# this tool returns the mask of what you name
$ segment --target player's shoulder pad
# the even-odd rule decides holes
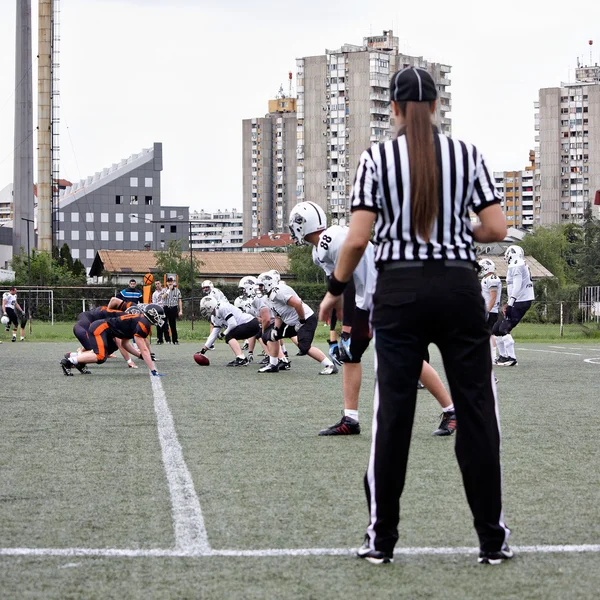
[[[488,280],[489,285],[496,285],[501,282],[500,278],[495,274],[493,274],[486,278],[487,282]]]
[[[512,267],[518,267],[525,266],[526,264],[525,260],[520,258],[516,258],[511,266]]]

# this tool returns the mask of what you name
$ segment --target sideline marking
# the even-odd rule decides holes
[[[584,359],[584,362],[591,364],[600,364],[600,357],[594,357],[592,358]]]
[[[184,461],[182,449],[175,430],[172,415],[167,404],[166,397],[160,378],[150,375],[154,399],[154,406],[157,419],[158,432],[162,453],[163,462],[168,482],[172,506],[172,515],[175,534],[175,547],[174,552],[179,552],[183,555],[200,555],[210,553],[210,547],[199,500],[195,490],[192,478]],[[121,556],[138,556],[135,554],[124,554]],[[127,549],[122,552],[133,552]]]
[[[71,548],[0,548],[0,556],[17,556],[100,557],[117,558],[121,557],[132,558],[170,558],[245,557],[279,557],[283,556],[298,557],[321,556],[354,556],[357,548],[309,548],[285,549],[229,550],[187,551],[180,549],[119,549],[115,548],[97,549]],[[544,545],[516,546],[511,548],[518,554],[581,553],[600,553],[600,544],[584,544],[582,545]],[[476,555],[480,549],[473,547],[399,547],[394,550],[394,555],[419,556],[448,555]]]
[[[540,352],[545,353],[553,353],[563,355],[567,355],[582,356],[582,354],[578,353],[566,352],[551,350],[545,350],[537,349],[525,348],[519,347],[519,351],[523,350],[524,351]]]

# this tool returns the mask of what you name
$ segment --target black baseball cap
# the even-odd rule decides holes
[[[431,102],[437,99],[437,92],[435,84],[431,76],[426,70],[416,67],[408,67],[399,71],[392,76],[390,82],[390,100],[397,102]]]
[[[167,277],[167,281],[174,281],[174,278],[172,276],[168,276],[170,277]]]

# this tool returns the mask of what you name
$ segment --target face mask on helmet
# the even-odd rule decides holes
[[[512,245],[506,249],[504,256],[505,260],[509,265],[513,264],[516,260],[524,258],[524,252],[522,248],[518,246]]]
[[[264,273],[259,276],[258,282],[263,288],[263,294],[269,294],[276,285],[275,279],[273,277],[270,273]]]
[[[209,319],[214,311],[218,306],[218,302],[213,297],[209,296],[202,299],[200,303],[200,314],[205,318]]]
[[[493,273],[497,270],[496,269],[494,262],[489,259],[484,259],[479,262],[479,267],[480,265],[482,275],[485,276],[489,274]]]
[[[323,230],[327,228],[327,222],[325,213],[322,208],[313,202],[301,202],[294,207],[290,214],[289,227],[292,238],[297,245],[304,245],[307,243],[304,239],[306,235]]]
[[[153,324],[160,327],[164,326],[164,309],[160,306],[156,304],[149,304],[142,309],[144,316]]]

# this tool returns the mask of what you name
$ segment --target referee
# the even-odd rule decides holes
[[[498,564],[513,555],[506,542],[510,532],[503,521],[501,490],[500,435],[485,310],[476,270],[474,241],[486,243],[503,240],[507,231],[499,199],[481,154],[473,145],[441,135],[431,124],[437,97],[435,84],[428,72],[411,66],[393,75],[389,86],[394,115],[400,126],[397,138],[374,146],[361,155],[353,187],[350,229],[321,307],[321,320],[325,320],[358,263],[374,229],[375,259],[378,275],[372,318],[375,342],[376,370],[372,445],[365,481],[370,518],[364,543],[357,555],[375,564],[392,562],[394,547],[398,539],[399,501],[404,485],[415,408],[417,383],[428,344],[435,343],[441,352],[459,424],[456,442],[456,453],[480,545],[479,563]],[[471,225],[469,210],[479,215],[480,225]]]
[[[167,279],[167,292],[164,296],[164,302],[163,306],[168,324],[171,331],[171,340],[174,345],[178,345],[177,321],[182,315],[182,298],[181,291],[175,285],[173,277],[169,276]]]

